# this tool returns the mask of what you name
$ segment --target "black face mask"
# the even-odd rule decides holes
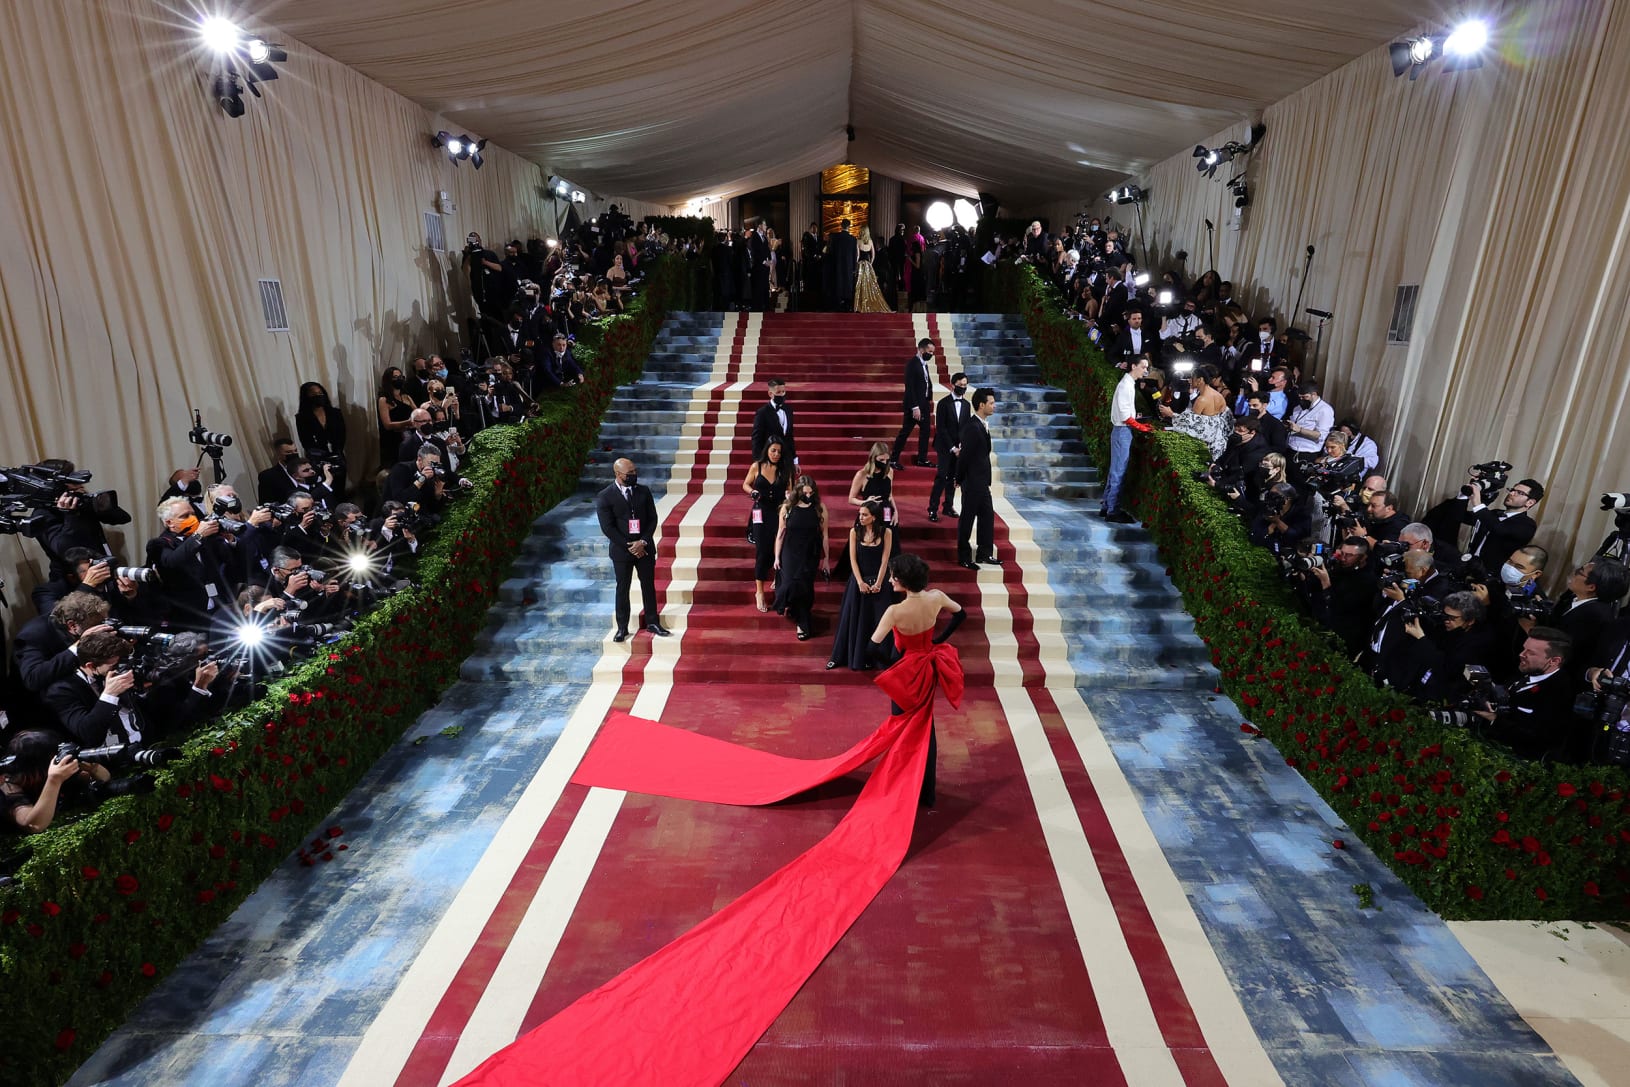
[[[785,399],[785,395],[777,395],[772,398],[772,402],[775,407],[779,408],[783,406]]]
[[[626,474],[623,481],[624,485],[631,488],[638,484],[638,479],[637,471],[631,471]]]
[[[405,380],[402,376],[394,376],[389,380],[390,387],[398,389],[404,386]]]
[[[954,393],[959,398],[966,394],[968,387],[966,384],[960,384],[954,387]]]

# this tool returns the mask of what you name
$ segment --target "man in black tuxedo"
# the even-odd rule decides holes
[[[761,217],[756,228],[747,238],[751,263],[752,309],[759,312],[769,312],[771,301],[769,288],[772,254],[768,240],[766,222]]]
[[[843,219],[839,229],[828,236],[823,262],[825,278],[825,296],[830,308],[841,313],[853,311],[854,290],[858,263],[858,242],[850,232],[851,220]]]
[[[1277,321],[1271,317],[1265,317],[1258,321],[1258,338],[1246,347],[1239,359],[1242,371],[1253,372],[1271,372],[1274,367],[1283,365],[1287,362],[1285,345],[1280,342],[1277,336]]]
[[[1109,357],[1122,369],[1134,358],[1147,356],[1153,368],[1159,366],[1161,354],[1159,335],[1144,326],[1144,311],[1140,308],[1131,308],[1126,312],[1124,329],[1119,333]]]
[[[729,311],[735,308],[738,291],[736,272],[736,254],[732,234],[727,229],[716,234],[709,254],[713,272],[715,309]]]
[[[935,348],[930,338],[918,340],[918,351],[904,366],[903,418],[902,425],[893,445],[890,468],[900,470],[900,455],[913,429],[918,430],[918,451],[913,463],[922,467],[934,467],[927,455],[930,437],[933,380],[932,371]]]
[[[79,668],[47,689],[44,700],[64,731],[82,747],[150,742],[162,734],[182,730],[205,717],[218,703],[210,688],[221,671],[218,662],[202,659],[193,670],[190,688],[180,679],[153,687],[144,694],[136,693],[136,672],[117,669],[131,650],[131,643],[108,631],[85,634],[77,643],[81,656]]]
[[[602,490],[596,498],[597,515],[602,532],[608,540],[616,578],[615,603],[616,630],[612,641],[621,643],[629,637],[630,593],[633,576],[637,571],[641,585],[643,603],[642,622],[644,629],[656,636],[668,636],[671,632],[661,625],[655,583],[655,532],[658,520],[654,499],[649,489],[639,484],[635,464],[626,457],[614,462],[615,482]]]
[[[1600,558],[1589,560],[1575,570],[1567,583],[1568,592],[1558,601],[1548,618],[1547,625],[1560,630],[1570,638],[1573,648],[1568,671],[1573,680],[1582,680],[1587,667],[1594,663],[1605,631],[1616,618],[1618,605],[1630,587],[1630,573],[1622,563],[1612,559]]]
[[[786,402],[786,384],[783,379],[772,377],[767,382],[769,400],[758,408],[755,414],[752,435],[752,452],[754,463],[762,460],[765,448],[773,438],[782,442],[784,460],[795,463],[797,459],[794,437],[795,422],[793,412]]]
[[[1510,745],[1521,758],[1538,758],[1547,754],[1569,762],[1582,761],[1587,754],[1590,734],[1584,721],[1576,720],[1571,712],[1575,693],[1564,669],[1572,651],[1572,643],[1565,633],[1550,627],[1535,627],[1529,634],[1518,657],[1519,678],[1509,688],[1509,707],[1501,711],[1486,710],[1475,713],[1486,722],[1481,731],[1490,738]]]
[[[536,373],[539,388],[550,388],[580,384],[585,376],[573,354],[566,334],[557,332],[553,335],[550,345],[537,361]]]
[[[294,441],[286,436],[273,439],[272,448],[273,464],[258,473],[256,494],[261,504],[283,504],[295,490],[301,489],[301,484],[294,478],[292,465],[298,454]]]
[[[962,507],[958,522],[958,561],[965,569],[976,570],[979,563],[999,566],[1002,562],[995,556],[994,533],[994,510],[990,488],[992,481],[991,454],[992,449],[987,422],[997,406],[995,389],[981,388],[973,394],[972,415],[962,426],[959,444],[961,450],[957,457],[956,480],[962,490]],[[969,536],[977,528],[977,549],[970,548]]]
[[[800,309],[809,310],[816,308],[813,304],[819,296],[822,285],[822,260],[821,255],[822,241],[817,223],[812,222],[800,238],[801,265],[800,273],[801,291]]]
[[[1479,558],[1488,569],[1494,570],[1514,551],[1528,544],[1533,538],[1537,527],[1529,512],[1543,499],[1544,486],[1532,479],[1523,479],[1512,485],[1503,500],[1503,509],[1497,510],[1485,505],[1480,482],[1474,479],[1468,486],[1470,493],[1465,500],[1466,508],[1460,520],[1476,527],[1465,558]]]
[[[952,394],[941,399],[935,409],[935,423],[934,444],[938,459],[938,469],[928,502],[928,520],[935,523],[940,519],[939,507],[943,494],[943,511],[946,517],[955,517],[954,499],[957,486],[956,465],[962,426],[971,416],[971,408],[964,398],[968,387],[967,375],[960,372],[952,376]]]

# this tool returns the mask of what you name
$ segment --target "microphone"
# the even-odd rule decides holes
[[[1214,229],[1213,222],[1209,219],[1205,219],[1204,221],[1207,229],[1210,230]]]
[[[1306,248],[1306,254],[1308,258],[1312,258],[1315,253],[1315,247],[1310,244]]]

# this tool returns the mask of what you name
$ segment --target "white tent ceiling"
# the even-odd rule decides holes
[[[1289,94],[1442,10],[1418,0],[1021,0],[997,4],[932,0],[611,0],[585,5],[516,0],[271,0],[242,20],[252,30],[264,21],[446,117],[451,122],[595,190],[672,205],[705,195],[729,195],[813,173],[846,158],[901,179],[966,193],[992,190],[1011,206],[1097,194],[1120,179],[1232,125]]]

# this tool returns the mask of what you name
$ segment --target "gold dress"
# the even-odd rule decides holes
[[[893,313],[881,291],[873,265],[874,251],[861,250],[856,277],[854,311],[858,313]]]

